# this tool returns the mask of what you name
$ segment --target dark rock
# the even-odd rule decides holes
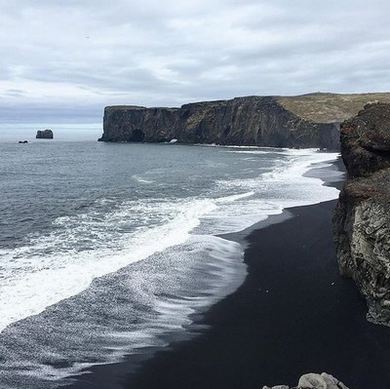
[[[253,96],[220,101],[203,102],[184,105],[180,108],[150,108],[130,106],[111,106],[105,108],[104,117],[104,135],[98,140],[110,142],[168,142],[172,139],[176,139],[180,143],[199,143],[229,145],[251,145],[281,147],[317,147],[334,150],[339,148],[339,127],[337,123],[316,123],[302,118],[282,106],[275,97],[261,97]]]
[[[26,140],[22,141],[17,142],[20,144],[26,144],[29,142]]]
[[[344,162],[350,177],[355,177],[366,176],[382,168],[390,167],[390,111],[388,108],[390,105],[378,103],[368,105],[355,117],[347,121],[342,124],[341,139],[341,149]]]
[[[347,169],[348,178],[340,195],[334,218],[334,229],[336,246],[340,270],[343,275],[353,278],[361,292],[366,298],[369,310],[367,318],[376,323],[390,325],[390,104],[372,104],[367,106],[354,118],[343,123],[341,127],[341,144],[342,156]]]
[[[53,131],[50,129],[46,129],[44,130],[38,130],[36,135],[36,139],[53,139]]]

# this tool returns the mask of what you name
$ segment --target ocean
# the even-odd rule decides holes
[[[167,346],[172,340],[185,339],[196,316],[237,289],[245,279],[246,267],[243,261],[244,248],[240,242],[227,239],[225,234],[239,232],[272,215],[280,214],[284,208],[317,203],[337,198],[339,190],[324,185],[320,179],[305,174],[313,167],[327,167],[339,154],[308,150],[164,144],[108,144],[91,141],[87,135],[84,141],[44,140],[21,144],[0,141],[0,388],[5,389],[39,389],[54,388],[68,383],[91,366],[112,363],[134,356],[142,359],[143,351]]]

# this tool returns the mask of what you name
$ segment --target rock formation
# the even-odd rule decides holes
[[[369,104],[355,117],[343,123],[341,127],[341,147],[342,157],[347,168],[348,178],[340,195],[334,218],[335,240],[340,270],[343,275],[350,277],[354,280],[367,301],[369,311],[367,317],[370,321],[381,324],[390,325],[390,104]]]
[[[36,139],[53,139],[53,131],[50,129],[46,129],[44,130],[38,130],[36,135]]]
[[[104,115],[104,132],[101,141],[147,142],[168,142],[172,139],[176,139],[180,143],[198,143],[230,145],[250,145],[284,147],[318,147],[332,149],[338,149],[339,127],[337,123],[317,123],[306,120],[287,110],[272,97],[253,97],[236,98],[232,100],[196,103],[184,105],[180,108],[153,108],[118,106],[106,107]]]
[[[309,373],[304,375],[300,378],[297,387],[291,387],[284,385],[274,386],[272,387],[264,386],[263,389],[348,389],[344,384],[332,376],[326,373],[319,374]]]
[[[339,122],[352,116],[369,101],[376,99],[390,102],[390,94],[342,95],[322,94],[321,93],[294,97],[261,97],[257,96],[243,97],[227,100],[194,103],[184,105],[180,108],[149,108],[134,106],[110,106],[105,108],[104,117],[104,132],[100,140],[110,142],[169,142],[174,138],[179,143],[213,143],[225,145],[251,145],[281,147],[316,147],[334,150],[339,149]]]

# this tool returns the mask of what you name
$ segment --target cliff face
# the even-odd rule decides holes
[[[116,106],[106,107],[104,115],[104,133],[100,140],[112,142],[165,142],[174,139],[182,143],[213,143],[225,145],[251,145],[281,147],[317,147],[331,149],[339,149],[339,127],[337,123],[318,123],[304,119],[288,110],[274,97],[260,97],[252,96],[223,101],[202,102],[184,105],[180,108],[149,108],[129,106]]]
[[[342,155],[348,174],[348,179],[341,193],[334,219],[335,238],[340,270],[343,275],[353,278],[361,292],[366,298],[369,310],[367,318],[373,322],[390,325],[390,104],[372,104],[367,106],[354,118],[343,123],[341,127],[341,147]]]
[[[289,97],[261,97],[255,96],[236,98],[231,100],[204,102],[185,105],[180,108],[150,108],[131,106],[116,106],[106,107],[104,115],[104,133],[100,140],[111,142],[164,142],[176,139],[182,143],[213,143],[227,145],[250,145],[284,147],[317,147],[335,150],[339,148],[339,123],[353,116],[369,102],[378,101],[390,103],[390,93],[344,95],[324,93],[315,93],[306,95]]]

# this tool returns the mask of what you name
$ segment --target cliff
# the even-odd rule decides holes
[[[243,97],[226,100],[187,104],[179,108],[149,108],[134,106],[110,106],[105,108],[104,117],[104,133],[100,140],[110,142],[166,142],[176,138],[179,143],[213,143],[225,145],[249,145],[283,147],[317,147],[335,150],[339,148],[339,122],[356,114],[367,102],[377,100],[390,102],[390,94],[340,95],[319,93],[293,97],[263,97],[255,96]]]
[[[104,114],[104,132],[101,140],[113,142],[165,142],[174,139],[181,143],[198,143],[230,145],[250,145],[284,147],[317,147],[333,149],[338,149],[338,123],[316,123],[303,119],[285,108],[273,97],[253,97],[236,98],[232,100],[196,103],[184,105],[180,108],[152,108],[119,106],[107,107]]]
[[[342,274],[353,279],[366,299],[369,311],[367,316],[370,321],[381,324],[390,325],[390,104],[378,104],[369,104],[353,118],[343,123],[341,127],[341,147],[342,157],[347,168],[348,178],[341,193],[334,218],[334,229],[336,246],[340,270]]]

